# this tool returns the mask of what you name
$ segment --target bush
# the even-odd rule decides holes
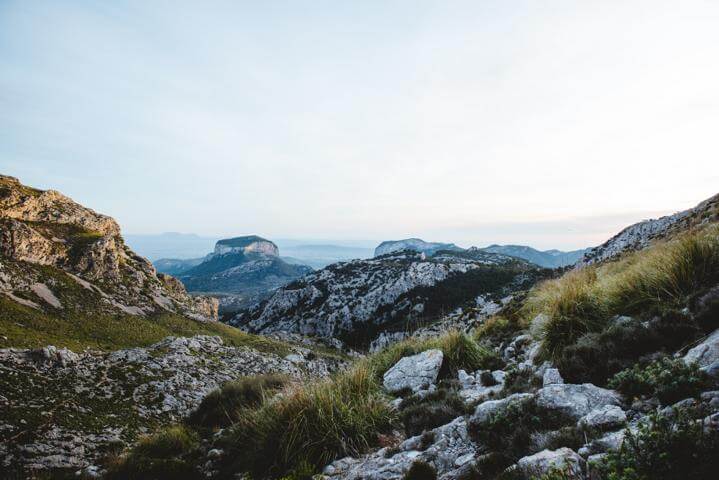
[[[423,461],[419,460],[413,463],[410,468],[403,477],[403,480],[437,480],[437,472],[433,466]]]
[[[205,397],[199,406],[189,417],[188,423],[195,426],[211,429],[228,427],[238,419],[242,408],[257,408],[265,399],[266,395],[274,393],[285,386],[290,381],[288,377],[281,375],[260,375],[252,377],[244,377],[235,381],[225,383],[221,388],[212,392]]]
[[[203,477],[194,467],[198,453],[199,441],[196,433],[181,425],[176,425],[165,429],[151,436],[141,439],[131,452],[109,467],[107,478],[111,479],[144,480],[183,480],[198,479]]]
[[[496,453],[493,457],[494,469],[505,468],[531,452],[535,437],[539,433],[557,430],[568,424],[573,422],[553,412],[546,411],[538,406],[532,399],[511,404],[490,417],[488,421],[480,427],[474,426],[470,428],[470,433],[479,445],[483,445],[490,451]],[[554,447],[569,446],[575,445],[563,445],[556,441]]]
[[[542,385],[542,380],[535,376],[533,369],[529,368],[519,368],[513,367],[507,371],[507,374],[501,394],[507,396],[516,393],[528,392],[536,389]]]
[[[719,467],[719,431],[712,429],[704,429],[702,423],[694,420],[696,412],[681,410],[671,417],[664,417],[657,414],[653,415],[648,423],[640,425],[639,430],[635,435],[628,431],[622,446],[618,451],[609,452],[603,461],[596,465],[602,478],[609,480],[703,480],[716,477]]]
[[[400,418],[408,436],[413,436],[448,423],[458,417],[471,412],[454,389],[441,388],[423,397],[413,396],[405,399],[400,406]]]
[[[709,384],[707,375],[694,364],[687,365],[682,359],[671,359],[666,357],[644,366],[638,365],[623,371],[614,376],[609,385],[631,398],[643,396],[656,396],[664,404],[670,404],[689,397],[696,397],[704,388],[708,388]]]
[[[226,449],[228,462],[223,468],[228,472],[249,472],[254,476],[279,476],[306,463],[318,468],[341,456],[358,455],[376,444],[378,434],[389,431],[395,414],[381,395],[376,373],[363,363],[329,380],[315,383],[294,390],[255,409],[242,410],[236,422],[219,441],[220,446]]]

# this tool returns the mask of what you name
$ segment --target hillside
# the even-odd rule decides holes
[[[433,257],[407,251],[368,259],[334,264],[304,277],[278,290],[265,301],[236,315],[229,323],[255,333],[290,332],[323,337],[338,337],[355,346],[367,346],[383,334],[404,331],[437,321],[446,314],[460,307],[471,310],[488,303],[497,302],[518,290],[526,289],[543,272],[532,264],[506,256],[474,250],[464,251],[437,251]]]
[[[460,249],[456,245],[448,243],[429,242],[416,238],[411,238],[409,239],[390,241],[385,241],[376,247],[374,254],[375,257],[400,252],[404,250],[408,250],[431,255],[440,250],[449,250]]]
[[[546,268],[560,268],[575,264],[586,253],[587,249],[576,250],[572,251],[561,251],[556,249],[541,251],[528,246],[516,245],[491,245],[482,249],[486,252],[499,253],[524,259],[528,261]]]

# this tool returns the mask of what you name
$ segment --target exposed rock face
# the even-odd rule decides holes
[[[518,469],[526,479],[537,478],[554,470],[559,470],[567,475],[562,478],[575,479],[583,479],[583,475],[584,459],[575,452],[568,448],[564,447],[554,451],[545,450],[530,456],[525,457],[519,460],[517,464]]]
[[[498,301],[517,290],[526,288],[534,282],[540,271],[528,263],[505,256],[481,252],[481,257],[465,252],[443,252],[431,258],[419,253],[403,252],[367,260],[359,260],[331,265],[278,290],[267,301],[239,313],[230,323],[256,333],[283,331],[326,337],[338,337],[359,346],[366,346],[383,332],[406,331],[408,322],[434,323],[447,312],[462,306],[476,308],[476,298],[483,294],[483,303],[491,297]],[[461,290],[461,295],[446,293]]]
[[[437,471],[438,478],[461,478],[461,473],[466,471],[472,465],[477,447],[469,437],[466,421],[462,416],[445,425],[431,430],[433,441],[429,446],[422,446],[422,436],[411,437],[398,445],[396,453],[392,454],[389,448],[384,448],[363,458],[346,458],[335,461],[326,467],[323,472],[329,479],[358,480],[394,480],[401,479],[415,461],[421,461],[431,464]]]
[[[406,389],[410,389],[415,392],[430,385],[435,383],[441,367],[443,359],[443,354],[441,350],[428,350],[413,356],[404,357],[385,373],[383,379],[383,385],[388,392],[393,393],[401,391]]]
[[[384,241],[375,249],[374,256],[376,257],[384,255],[391,254],[407,250],[431,255],[440,250],[462,250],[454,244],[448,243],[426,242],[417,238],[408,239],[393,241]]]
[[[9,349],[0,351],[0,470],[11,466],[41,470],[55,468],[82,468],[93,462],[103,449],[113,443],[128,443],[148,429],[182,419],[199,404],[205,395],[225,382],[242,376],[266,373],[282,373],[296,379],[325,376],[340,365],[308,354],[306,349],[293,347],[291,354],[295,361],[284,360],[280,355],[224,345],[220,337],[197,336],[189,338],[169,337],[149,347],[121,350],[110,353],[90,352],[77,353],[49,346],[39,350]]]
[[[607,430],[620,427],[626,423],[627,417],[624,411],[619,407],[615,405],[606,405],[601,407],[594,409],[584,416],[578,421],[578,426],[586,429]]]
[[[609,405],[614,405],[619,406],[621,403],[621,398],[617,392],[598,387],[592,384],[587,383],[582,385],[570,384],[562,384],[550,385],[540,389],[537,393],[536,401],[538,406],[567,415],[577,420],[597,408]]]
[[[495,415],[513,405],[522,404],[531,400],[535,395],[528,393],[516,393],[502,399],[485,401],[477,406],[470,420],[470,422],[474,427],[479,428],[489,421],[492,416]]]
[[[246,236],[220,240],[216,243],[214,253],[216,255],[220,255],[228,253],[240,253],[247,254],[254,253],[275,256],[279,256],[279,250],[276,244],[259,236],[251,235],[253,236]]]
[[[0,292],[15,300],[24,296],[38,297],[39,301],[30,300],[22,301],[24,305],[61,307],[51,299],[58,297],[53,290],[63,288],[63,282],[48,282],[47,272],[35,266],[49,266],[58,269],[57,278],[67,275],[94,295],[101,297],[98,308],[104,311],[119,311],[135,315],[143,315],[161,311],[178,312],[198,319],[213,320],[217,318],[212,302],[192,299],[181,286],[165,277],[160,278],[150,262],[134,253],[125,245],[116,222],[111,218],[88,209],[55,191],[41,191],[22,185],[13,177],[0,176],[0,274]],[[36,284],[46,285],[42,290],[37,290]]]
[[[701,367],[705,368],[711,366],[719,361],[719,329],[718,329],[702,342],[700,344],[688,351],[684,358],[685,362],[690,363],[696,363]]]
[[[719,194],[700,203],[694,208],[656,219],[642,221],[626,228],[603,244],[588,250],[577,265],[588,265],[612,259],[626,252],[642,249],[650,245],[652,241],[665,238],[675,233],[687,230],[692,227],[719,221]]]

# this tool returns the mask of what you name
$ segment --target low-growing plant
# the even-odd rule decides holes
[[[218,442],[228,453],[228,462],[222,468],[229,472],[247,472],[251,474],[277,477],[296,468],[304,462],[318,468],[341,456],[358,455],[376,444],[378,434],[389,431],[396,414],[381,395],[376,373],[363,363],[328,380],[297,388],[270,402],[265,402],[260,408],[243,410],[235,423]]]
[[[256,408],[264,401],[266,396],[274,393],[286,386],[289,380],[288,376],[271,374],[248,377],[244,377],[237,380],[225,383],[220,389],[213,391],[205,397],[199,406],[188,418],[188,423],[195,426],[211,429],[228,427],[238,419],[243,408]]]
[[[436,470],[433,466],[428,463],[421,460],[418,460],[413,463],[408,471],[403,475],[403,480],[437,480],[437,474]]]
[[[468,408],[454,389],[440,388],[433,392],[421,397],[415,395],[404,400],[400,407],[400,418],[404,426],[407,435],[412,436],[448,423],[454,419],[469,412]]]
[[[704,480],[715,477],[719,469],[719,430],[705,428],[702,422],[696,420],[697,412],[690,410],[679,410],[670,416],[652,415],[649,421],[640,425],[638,432],[634,433],[628,430],[624,442],[619,450],[610,452],[596,466],[602,478],[608,480]]]
[[[681,359],[672,359],[665,357],[646,365],[636,365],[615,375],[609,383],[610,387],[614,388],[629,397],[656,396],[664,404],[669,404],[687,398],[696,396],[705,388],[709,386],[708,378],[706,374],[700,370],[696,364],[687,364]]]
[[[109,466],[107,479],[130,480],[192,480],[202,478],[202,476],[195,466],[198,455],[199,440],[197,434],[183,425],[174,425],[155,434],[141,439],[132,451]]]
[[[536,389],[541,386],[541,379],[535,376],[534,370],[530,368],[520,368],[514,367],[509,369],[501,392],[504,397],[515,393],[528,392]]]

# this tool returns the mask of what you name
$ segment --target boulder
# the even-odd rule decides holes
[[[433,349],[411,356],[402,358],[391,368],[383,375],[383,384],[386,390],[392,393],[398,392],[410,388],[414,393],[435,383],[443,361],[443,354],[441,350]]]
[[[583,475],[584,459],[571,449],[564,447],[557,450],[544,450],[533,455],[521,458],[517,463],[517,467],[520,473],[526,478],[538,478],[554,470],[561,470],[565,475],[561,478],[572,479],[584,479]]]
[[[578,422],[578,426],[583,429],[602,430],[607,430],[625,425],[627,418],[625,413],[620,407],[613,405],[606,405],[601,407],[594,409],[583,417]]]
[[[517,393],[503,399],[486,401],[480,404],[476,407],[475,411],[470,419],[470,424],[473,426],[479,426],[485,423],[494,415],[513,405],[528,401],[533,398],[533,395],[528,393]]]
[[[543,386],[558,384],[563,384],[564,381],[558,369],[554,368],[548,368],[544,371],[543,378]]]
[[[577,420],[591,412],[594,409],[608,405],[620,405],[621,401],[620,395],[614,391],[598,387],[592,384],[587,383],[582,385],[572,384],[564,384],[550,385],[540,389],[537,393],[537,405],[546,409],[559,412]]]
[[[683,359],[687,363],[697,363],[699,367],[709,367],[716,362],[719,362],[719,328],[701,343],[687,352]]]

